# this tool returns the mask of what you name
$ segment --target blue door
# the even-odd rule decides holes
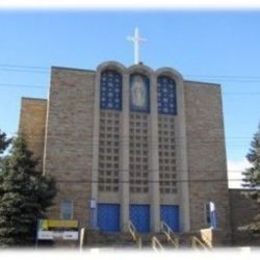
[[[150,206],[146,204],[145,205],[133,204],[131,205],[130,206],[130,219],[136,228],[138,232],[142,233],[146,233],[150,231]]]
[[[100,230],[106,232],[119,232],[120,230],[120,205],[118,204],[111,204],[99,203],[97,209],[97,223]]]
[[[173,231],[178,232],[179,230],[179,206],[175,205],[161,205],[160,210],[160,215],[161,221],[164,221]]]

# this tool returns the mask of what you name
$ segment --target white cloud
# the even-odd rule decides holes
[[[229,160],[227,164],[228,164],[228,172],[229,188],[241,188],[241,181],[237,181],[243,178],[242,172],[247,168],[251,166],[250,165],[248,161],[245,158],[239,161]]]

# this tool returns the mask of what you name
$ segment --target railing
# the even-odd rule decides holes
[[[138,248],[142,248],[142,238],[137,234],[136,229],[134,225],[130,220],[128,223],[128,229],[133,239],[133,242],[134,240],[137,244]]]
[[[207,248],[212,248],[213,246],[212,247],[212,242],[210,240],[207,236],[202,236],[201,238],[204,243],[205,244]]]
[[[85,228],[81,228],[80,233],[80,243],[79,248],[80,246],[80,251],[84,250],[83,249],[85,236],[86,232],[86,228],[84,227]]]
[[[130,220],[128,224],[128,229],[134,241],[136,241],[137,238],[136,229],[132,222]]]
[[[179,241],[178,236],[177,238],[175,234],[172,230],[166,223],[162,221],[161,224],[161,230],[165,235],[167,237],[167,241],[171,243],[174,247],[178,248],[179,246]]]
[[[154,236],[152,238],[152,248],[156,251],[160,251],[164,250],[163,246],[161,244],[158,239]]]
[[[209,246],[208,248],[201,240],[194,236],[191,237],[192,247],[194,249],[200,249],[209,250]]]

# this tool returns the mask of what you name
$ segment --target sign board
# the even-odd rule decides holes
[[[217,227],[217,219],[215,203],[211,201],[207,203],[206,204],[206,208],[205,206],[206,212],[206,221],[209,227],[213,228],[211,229],[216,229]]]
[[[76,220],[57,220],[40,219],[38,222],[37,238],[40,240],[53,240],[57,239],[66,240],[78,240],[79,238],[78,225],[78,221]]]
[[[215,229],[217,228],[217,224],[216,211],[215,203],[210,201],[209,203],[210,213],[210,223],[212,228]]]
[[[93,199],[91,199],[90,202],[90,207],[91,209],[95,209],[96,207],[96,201]]]

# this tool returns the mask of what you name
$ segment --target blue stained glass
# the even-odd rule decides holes
[[[100,108],[102,109],[106,109],[121,110],[122,104],[121,99],[122,101],[122,76],[118,73],[114,71],[106,71],[102,73],[101,78],[100,85],[101,83],[100,90],[101,94],[100,92],[101,99]]]
[[[176,86],[175,81],[168,77],[164,76],[160,76],[157,80],[157,91],[158,113],[161,114],[166,114],[175,115],[177,114],[177,110],[176,91]]]

